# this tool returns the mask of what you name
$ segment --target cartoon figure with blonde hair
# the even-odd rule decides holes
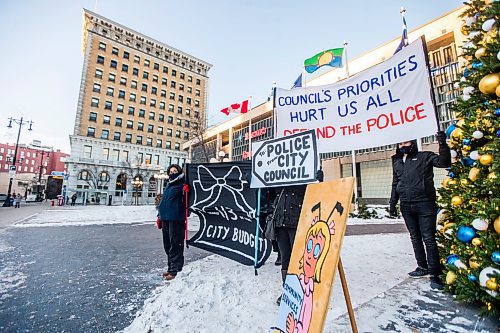
[[[292,313],[288,314],[286,322],[287,333],[304,333],[308,332],[313,312],[313,305],[314,283],[321,283],[321,276],[322,268],[330,247],[331,235],[335,235],[335,221],[328,222],[336,209],[342,216],[343,208],[339,201],[335,206],[326,221],[321,220],[320,213],[320,202],[311,208],[311,212],[318,211],[318,215],[314,217],[312,223],[307,232],[305,239],[305,246],[302,258],[300,259],[299,268],[304,271],[298,276],[304,295],[299,317],[295,319]]]

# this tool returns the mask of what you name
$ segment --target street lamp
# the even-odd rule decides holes
[[[160,170],[159,173],[155,173],[153,177],[157,180],[157,194],[161,194],[163,191],[164,184],[164,180],[168,178],[168,175],[163,171],[165,170]]]
[[[16,166],[16,162],[19,140],[22,126],[26,124],[30,124],[28,130],[31,131],[33,122],[31,121],[24,121],[22,116],[20,119],[16,119],[11,117],[10,119],[9,117],[9,123],[7,127],[9,129],[13,127],[11,122],[13,122],[19,125],[14,155],[12,164],[14,173],[15,175]],[[14,175],[9,175],[9,183],[7,196],[4,203],[3,204],[4,207],[10,207],[10,202],[12,186]]]
[[[131,182],[134,189],[135,195],[135,202],[137,206],[138,204],[138,194],[140,187],[142,190],[143,182],[139,177],[135,177],[135,179]]]
[[[220,151],[219,151],[218,155],[220,162],[223,162],[224,158],[226,155],[226,153],[222,150]]]

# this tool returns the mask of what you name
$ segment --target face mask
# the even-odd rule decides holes
[[[401,152],[401,153],[405,154],[409,154],[411,150],[411,146],[402,146],[404,147],[400,147],[399,149]]]

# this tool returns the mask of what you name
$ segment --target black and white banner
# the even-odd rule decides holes
[[[249,182],[251,175],[251,162],[230,162],[232,163],[187,164],[187,174],[190,187],[189,202],[189,209],[200,217],[200,229],[192,238],[188,240],[188,244],[223,256],[239,262],[245,265],[255,265],[255,247],[258,246],[258,250],[256,267],[260,267],[269,257],[271,250],[271,243],[263,237],[263,232],[259,229],[259,236],[256,240],[256,225],[257,190],[249,188]]]

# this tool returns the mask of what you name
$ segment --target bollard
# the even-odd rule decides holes
[[[54,204],[54,200],[51,201],[51,206],[56,206]]]

